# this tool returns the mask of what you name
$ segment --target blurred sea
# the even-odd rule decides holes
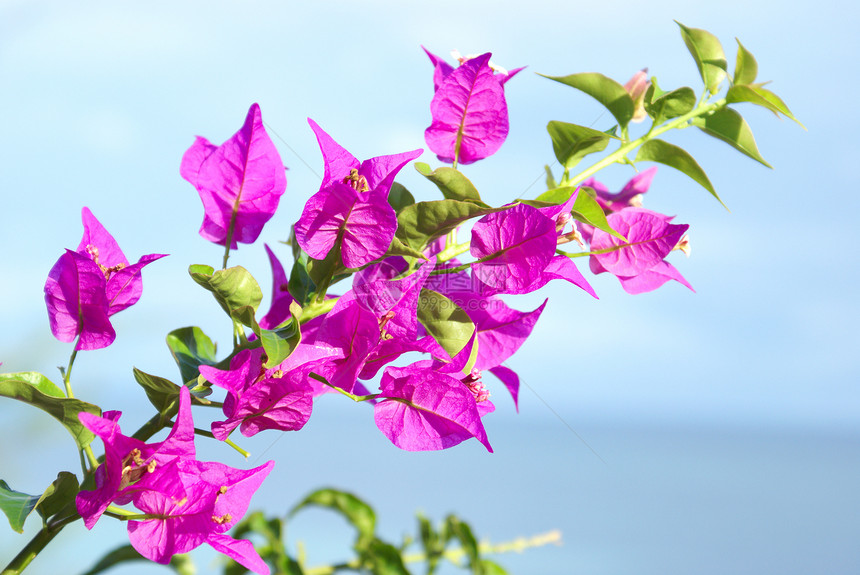
[[[406,453],[395,449],[380,435],[362,406],[346,405],[333,396],[322,400],[306,429],[297,434],[263,434],[250,441],[254,465],[274,457],[278,464],[252,503],[252,508],[266,505],[272,513],[284,513],[310,490],[326,485],[350,490],[376,507],[379,533],[394,544],[417,526],[413,514],[419,510],[436,522],[452,511],[470,523],[477,536],[499,542],[561,529],[564,543],[493,558],[514,574],[672,574],[855,574],[860,572],[860,430],[839,428],[756,427],[752,425],[684,422],[665,423],[643,419],[564,416],[575,434],[551,413],[536,418],[537,405],[527,415],[494,414],[484,419],[496,453],[489,454],[474,440],[442,453]],[[81,573],[91,566],[96,548],[107,550],[127,542],[123,528],[107,518],[97,525],[94,539],[78,523],[67,529],[27,571],[34,573]],[[341,518],[325,510],[305,510],[289,524],[288,542],[293,552],[301,538],[310,565],[347,559],[353,532]],[[0,560],[6,561],[29,537],[6,530],[0,538]],[[216,554],[204,546],[193,553],[201,573],[215,573]],[[168,572],[165,567],[137,563],[110,571],[115,574]],[[202,442],[199,458],[215,459],[223,446]],[[239,456],[228,453],[227,464],[244,466]],[[38,522],[32,518],[27,533],[32,534]]]

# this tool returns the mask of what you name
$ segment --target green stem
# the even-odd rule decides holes
[[[76,358],[77,352],[78,351],[77,347],[80,340],[80,335],[75,343],[75,347],[72,353],[67,367],[63,374],[63,378],[66,395],[70,398],[75,398],[71,387],[70,380],[71,371]]]
[[[455,243],[447,246],[437,254],[437,262],[441,263],[449,260],[469,250],[471,244],[470,242],[458,243],[460,244]]]
[[[314,302],[304,307],[300,316],[299,317],[300,324],[304,324],[317,316],[327,313],[334,307],[339,298],[331,298],[320,302]]]
[[[73,514],[50,522],[39,531],[34,537],[9,563],[3,570],[0,575],[19,575],[45,547],[49,543],[56,537],[64,527],[80,518],[79,514],[75,513]]]
[[[224,442],[238,452],[245,458],[249,458],[251,454],[247,451],[240,447],[228,438],[224,440]],[[194,431],[195,434],[213,439],[215,439],[214,435],[211,431],[195,428]]]
[[[373,394],[361,396],[350,393],[332,384],[324,377],[312,372],[308,376],[320,382],[325,384],[344,395],[357,402],[367,401],[379,397],[380,394]]]
[[[722,98],[710,103],[701,103],[693,110],[663,125],[653,129],[643,136],[624,144],[617,150],[578,174],[569,180],[562,182],[564,185],[575,186],[609,165],[623,160],[627,154],[648,141],[657,137],[670,130],[682,127],[692,119],[698,117],[710,114],[726,105],[726,99]]]
[[[233,237],[237,215],[238,215],[239,201],[241,197],[241,190],[234,203],[233,209],[231,214],[231,218],[225,242],[225,252],[223,258],[222,269],[226,269]]]

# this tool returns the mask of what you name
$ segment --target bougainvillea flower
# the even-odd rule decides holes
[[[603,208],[606,213],[616,212],[628,207],[642,207],[641,196],[647,192],[658,168],[654,166],[633,176],[618,193],[610,193],[607,187],[602,183],[592,178],[586,180],[580,185],[590,187],[595,190],[597,203]]]
[[[264,225],[274,214],[286,186],[285,168],[275,147],[264,128],[259,106],[255,103],[251,106],[241,129],[219,147],[199,136],[181,159],[180,175],[197,189],[204,206],[204,219],[199,232],[202,237],[219,245],[224,245],[231,236],[231,248],[235,249],[238,242],[249,244],[256,241]]]
[[[535,208],[526,204],[518,204],[507,210],[486,215],[473,225],[470,252],[478,261],[472,265],[472,273],[480,294],[486,296],[504,293],[517,294],[529,293],[540,288],[553,279],[565,279],[597,298],[595,292],[568,257],[555,254],[556,246],[570,220],[570,209],[575,199],[575,194],[562,205]]]
[[[457,164],[470,164],[498,152],[508,135],[508,107],[505,97],[504,84],[523,68],[497,74],[490,60],[490,53],[465,58],[459,57],[460,66],[456,69],[424,48],[434,66],[433,77],[433,99],[430,103],[431,124],[424,132],[424,140],[441,161]]]
[[[324,175],[320,190],[309,199],[295,227],[297,243],[314,259],[324,259],[335,245],[340,245],[344,265],[348,268],[357,268],[379,258],[388,250],[397,226],[396,214],[387,199],[391,187],[398,172],[410,161],[418,157],[424,151],[420,149],[398,154],[377,157],[361,162],[335,141],[312,120],[307,119],[317,138],[324,160]]]
[[[438,91],[445,78],[454,71],[454,67],[449,64],[443,59],[432,53],[422,46],[434,67],[434,92]],[[488,64],[499,80],[501,84],[504,84],[519,72],[525,68],[523,67],[517,68],[508,72],[491,61]],[[458,51],[455,50],[450,53],[460,64],[479,56],[477,55],[468,55],[464,57],[460,55]]]
[[[160,490],[165,498],[178,501],[187,496],[184,489],[178,480],[176,464],[181,458],[195,458],[194,431],[188,388],[180,389],[179,408],[173,428],[165,440],[158,443],[148,444],[122,434],[118,423],[121,413],[117,411],[106,411],[101,417],[85,412],[77,414],[81,423],[103,441],[105,448],[105,462],[95,470],[96,489],[91,491],[80,491],[76,497],[76,507],[88,530],[92,528],[110,503],[124,504],[129,502],[134,494],[146,490]]]
[[[230,369],[226,371],[203,365],[199,369],[201,375],[213,384],[227,390],[228,394],[223,405],[223,412],[227,417],[226,421],[212,422],[211,429],[216,439],[224,441],[235,428],[239,427],[242,434],[248,438],[265,429],[288,431],[301,429],[308,422],[313,406],[313,389],[307,381],[307,373],[300,370],[293,370],[285,373],[279,369],[263,369],[263,348],[244,349],[231,360]]]
[[[342,182],[336,182],[316,193],[309,199],[295,228],[297,242],[311,257],[320,260],[325,258],[334,246],[340,245],[343,265],[348,268],[358,268],[384,255],[391,243],[397,227],[397,219],[394,210],[382,194],[361,192]]]
[[[264,244],[271,265],[273,278],[272,301],[270,308],[266,315],[259,322],[259,326],[263,329],[273,329],[291,318],[290,309],[290,304],[295,300],[287,289],[289,289],[287,277],[283,266],[269,246]]]
[[[535,208],[526,204],[517,204],[510,209],[486,215],[473,225],[470,254],[478,260],[486,260],[472,265],[472,272],[480,281],[501,293],[525,293],[525,289],[532,284],[549,262],[555,253],[557,237],[554,221]]]
[[[508,112],[502,82],[489,65],[490,52],[466,61],[458,68],[447,74],[435,93],[430,105],[432,122],[425,132],[425,142],[441,161],[457,164],[469,164],[489,156],[498,151],[508,134],[509,129]]]
[[[446,449],[473,437],[477,438],[488,450],[492,452],[473,393],[462,381],[454,376],[428,367],[413,364],[404,368],[386,367],[380,385],[380,400],[374,407],[374,417],[376,425],[388,439],[398,447],[408,451],[421,451]]]
[[[308,118],[308,122],[317,138],[324,161],[324,174],[320,190],[336,182],[347,183],[360,191],[364,188],[368,191],[374,191],[387,197],[396,176],[405,165],[418,157],[423,153],[423,148],[391,155],[384,155],[361,161],[357,159],[349,152],[341,146],[312,119]]]
[[[418,302],[422,289],[435,265],[435,256],[410,275],[399,279],[388,279],[384,277],[378,277],[373,273],[355,276],[352,291],[359,305],[371,311],[378,320],[380,331],[379,342],[368,355],[358,377],[364,379],[369,379],[375,376],[381,367],[408,351],[422,351],[426,349],[417,340],[419,323],[417,317]],[[391,273],[397,268],[391,266]],[[378,269],[379,274],[385,273]]]
[[[692,288],[675,268],[663,260],[671,251],[677,248],[690,226],[670,224],[672,218],[646,209],[630,207],[611,214],[607,218],[609,225],[628,240],[625,242],[600,230],[595,230],[591,243],[591,251],[609,250],[603,253],[590,256],[590,264],[592,271],[596,274],[607,272],[617,276],[628,293],[641,293],[655,289],[672,278],[692,290]]]
[[[331,311],[327,315],[317,331],[314,346],[331,349],[331,356],[314,368],[314,372],[324,377],[333,385],[351,393],[355,388],[358,377],[369,355],[380,341],[380,322],[373,312],[358,303],[353,292],[349,291],[340,298]],[[317,391],[330,391],[330,389],[321,388]]]
[[[161,564],[168,564],[173,555],[188,552],[206,542],[217,551],[233,559],[253,572],[268,575],[270,570],[249,541],[234,539],[226,534],[246,513],[251,498],[274,465],[272,461],[251,470],[239,470],[217,462],[202,462],[191,459],[181,461],[178,466],[179,480],[187,496],[178,502],[158,491],[144,491],[134,498],[135,507],[153,518],[128,521],[128,531],[131,544],[142,556]]]
[[[137,263],[130,265],[114,238],[98,221],[88,208],[84,207],[82,211],[84,234],[76,251],[67,250],[58,260],[50,271],[44,289],[51,330],[54,336],[61,341],[70,342],[80,336],[76,349],[87,350],[105,348],[113,342],[116,334],[109,320],[110,316],[129,307],[138,301],[142,293],[142,282],[140,274],[143,267],[165,255],[151,254],[142,256]]]

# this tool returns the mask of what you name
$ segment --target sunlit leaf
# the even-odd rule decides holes
[[[687,27],[676,21],[680,28],[685,44],[693,57],[706,87],[711,94],[716,94],[721,83],[727,77],[727,61],[722,47],[716,36],[704,30]]]
[[[758,71],[758,65],[753,55],[741,44],[740,40],[736,38],[738,49],[736,61],[736,65],[733,79],[734,85],[743,85],[752,84],[756,79]]]
[[[573,168],[585,155],[602,151],[608,146],[611,136],[607,133],[582,126],[558,121],[549,121],[547,128],[552,140],[554,153],[559,162],[567,169]]]
[[[418,172],[436,185],[442,193],[445,199],[473,202],[483,207],[488,207],[481,199],[478,191],[469,179],[461,171],[448,167],[441,167],[431,171],[430,166],[422,162],[416,162],[415,167]]]
[[[626,127],[634,115],[635,105],[632,98],[623,85],[610,78],[598,73],[580,73],[564,76],[543,76],[582,91],[595,99],[608,109],[615,118],[621,128]]]
[[[462,351],[472,338],[475,331],[475,326],[468,314],[447,297],[432,290],[422,289],[417,311],[418,319],[428,332],[452,358]]]
[[[199,374],[198,369],[199,365],[213,365],[217,363],[216,355],[217,347],[212,341],[198,326],[180,328],[172,331],[167,336],[166,341],[172,355],[178,366],[184,383],[197,378]]]
[[[66,507],[74,504],[75,497],[79,490],[79,484],[76,476],[72,473],[66,471],[62,471],[58,473],[57,477],[40,497],[36,505],[37,512],[46,520],[60,512]]]
[[[66,398],[59,388],[41,374],[34,372],[24,372],[21,373],[0,374],[0,395],[21,401],[41,409],[51,415],[67,428],[74,438],[79,448],[82,449],[94,439],[94,435],[79,422],[78,413],[84,411],[100,416],[101,412],[100,407],[72,398]]]
[[[696,102],[696,96],[691,88],[685,87],[667,92],[660,90],[655,78],[652,78],[651,84],[646,92],[644,99],[644,105],[648,115],[655,119],[655,124],[659,124],[666,120],[686,114],[694,109]]]
[[[0,508],[7,517],[11,528],[18,533],[22,533],[25,520],[35,507],[39,500],[39,496],[35,496],[12,490],[4,480],[0,480]]]
[[[692,124],[698,127],[708,134],[726,142],[739,151],[768,167],[773,167],[765,161],[759,152],[751,129],[741,115],[733,109],[725,107],[706,117],[693,118]]]
[[[722,204],[722,202],[704,171],[692,156],[682,148],[658,139],[652,139],[641,146],[634,161],[654,161],[674,168],[687,175],[707,190]]]
[[[760,85],[735,85],[728,90],[726,97],[728,103],[748,102],[765,108],[777,115],[782,114],[799,124],[802,128],[807,129],[794,116],[785,104],[777,95]]]
[[[230,316],[235,309],[245,306],[251,306],[256,310],[259,306],[263,297],[262,291],[258,283],[246,269],[240,266],[215,271],[212,267],[204,265],[191,265],[189,269],[189,273],[194,281],[206,289],[212,292],[222,309]]]

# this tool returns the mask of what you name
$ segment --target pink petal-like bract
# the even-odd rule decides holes
[[[688,229],[689,225],[678,225],[669,223],[669,218],[661,214],[641,208],[626,208],[608,216],[607,220],[610,226],[626,238],[627,242],[600,230],[595,230],[591,244],[591,251],[612,250],[590,257],[598,262],[603,269],[617,276],[631,277],[651,269],[659,263],[674,249]]]
[[[498,150],[506,138],[509,130],[508,114],[503,85],[488,64],[491,54],[487,53],[465,62],[445,77],[431,101],[432,124],[425,131],[425,140],[429,148],[444,162],[455,162],[461,164],[468,164],[490,156]]]
[[[280,261],[268,245],[264,244],[270,263],[272,270],[273,279],[272,296],[272,302],[269,310],[265,316],[259,321],[259,326],[263,329],[271,330],[277,327],[291,318],[290,311],[290,305],[294,300],[288,289],[288,282],[286,273],[283,266]]]
[[[231,248],[236,248],[238,242],[251,244],[256,240],[265,224],[274,214],[286,186],[285,170],[279,154],[264,128],[259,106],[255,103],[251,106],[241,129],[220,146],[216,147],[203,138],[198,137],[183,157],[179,173],[197,189],[204,206],[204,220],[199,233],[205,239],[224,246],[232,227]]]
[[[226,534],[245,514],[251,498],[274,465],[273,460],[252,470],[240,470],[215,462],[204,462],[188,459],[179,463],[179,478],[188,496],[179,501],[173,500],[156,491],[143,491],[134,500],[135,507],[153,518],[142,520],[132,520],[127,523],[130,543],[145,558],[166,565],[175,554],[186,553],[205,542],[255,573],[268,575],[270,570],[248,541],[235,541]]]
[[[472,437],[476,438],[492,453],[474,396],[464,383],[452,376],[429,368],[414,365],[403,368],[387,367],[383,375],[380,386],[380,402],[374,406],[374,418],[377,426],[390,441],[402,449],[409,451],[441,450],[454,446]]]
[[[65,342],[72,342],[80,335],[76,350],[91,350],[107,347],[114,341],[116,334],[109,320],[109,305],[106,293],[106,281],[103,272],[89,257],[67,249],[49,272],[44,289],[51,331],[58,340]]]
[[[176,464],[179,459],[195,457],[194,438],[194,426],[191,413],[190,393],[184,386],[180,391],[179,408],[173,428],[165,440],[158,443],[148,444],[122,434],[118,422],[121,413],[116,411],[105,412],[101,417],[82,411],[78,416],[81,423],[103,441],[105,448],[105,462],[95,470],[96,489],[92,490],[81,490],[76,497],[76,507],[87,528],[91,529],[108,506],[115,501],[120,504],[128,503],[136,493],[145,490],[159,491],[166,498],[178,501],[185,497],[185,491],[178,479]]]
[[[341,182],[335,182],[310,197],[304,208],[301,216],[295,226],[296,241],[311,257],[319,260],[324,259],[335,245],[340,243],[343,263],[347,268],[357,268],[383,256],[388,249],[394,236],[397,225],[396,213],[383,195],[372,192],[360,192]]]
[[[555,222],[535,208],[526,204],[518,204],[507,210],[488,214],[475,223],[472,230],[471,255],[482,262],[473,264],[472,271],[474,277],[497,293],[509,293],[513,294],[528,293],[528,289],[539,277],[554,255],[557,244]]]

